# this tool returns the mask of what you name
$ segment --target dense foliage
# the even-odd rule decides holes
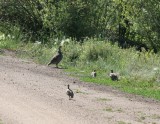
[[[155,53],[160,47],[160,23],[160,0],[0,0],[0,30],[7,35],[11,33],[10,27],[16,26],[22,31],[26,39],[32,39],[33,41],[40,40],[46,43],[53,42],[53,39],[59,37],[69,37],[74,38],[78,40],[82,40],[86,37],[94,37],[106,39],[113,42],[118,42],[120,46],[124,47],[133,46],[137,46],[137,48],[144,47],[147,49],[154,49]]]

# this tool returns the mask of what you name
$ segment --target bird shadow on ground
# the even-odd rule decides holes
[[[59,69],[68,69],[65,67],[52,67],[50,68]]]
[[[68,99],[72,101],[77,101],[74,99]]]
[[[58,69],[69,69],[65,67],[60,67],[60,68],[58,66],[57,70]]]

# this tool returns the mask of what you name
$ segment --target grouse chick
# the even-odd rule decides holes
[[[67,85],[68,87],[66,91],[66,93],[69,97],[69,100],[74,97],[74,93],[73,92],[70,88],[70,85],[69,84]]]
[[[118,81],[118,74],[113,72],[113,71],[112,69],[109,75],[112,81]]]
[[[96,70],[93,70],[93,72],[91,72],[91,76],[94,77],[98,76],[97,75]]]

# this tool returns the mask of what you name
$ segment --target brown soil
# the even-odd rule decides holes
[[[129,124],[160,124],[160,102],[138,96],[128,94],[124,93],[112,88],[100,85],[89,83],[81,82],[77,79],[67,76],[63,71],[63,69],[57,69],[53,67],[48,67],[44,65],[39,65],[29,61],[16,58],[13,53],[8,52],[7,54],[12,56],[0,56],[0,118],[4,124]],[[71,89],[74,91],[75,95],[74,99],[70,101],[66,94],[67,84],[70,84]]]

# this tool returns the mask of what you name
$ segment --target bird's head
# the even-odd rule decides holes
[[[62,46],[59,46],[58,51],[58,52],[62,52],[61,51]]]
[[[63,46],[59,46],[59,51],[62,47]]]

